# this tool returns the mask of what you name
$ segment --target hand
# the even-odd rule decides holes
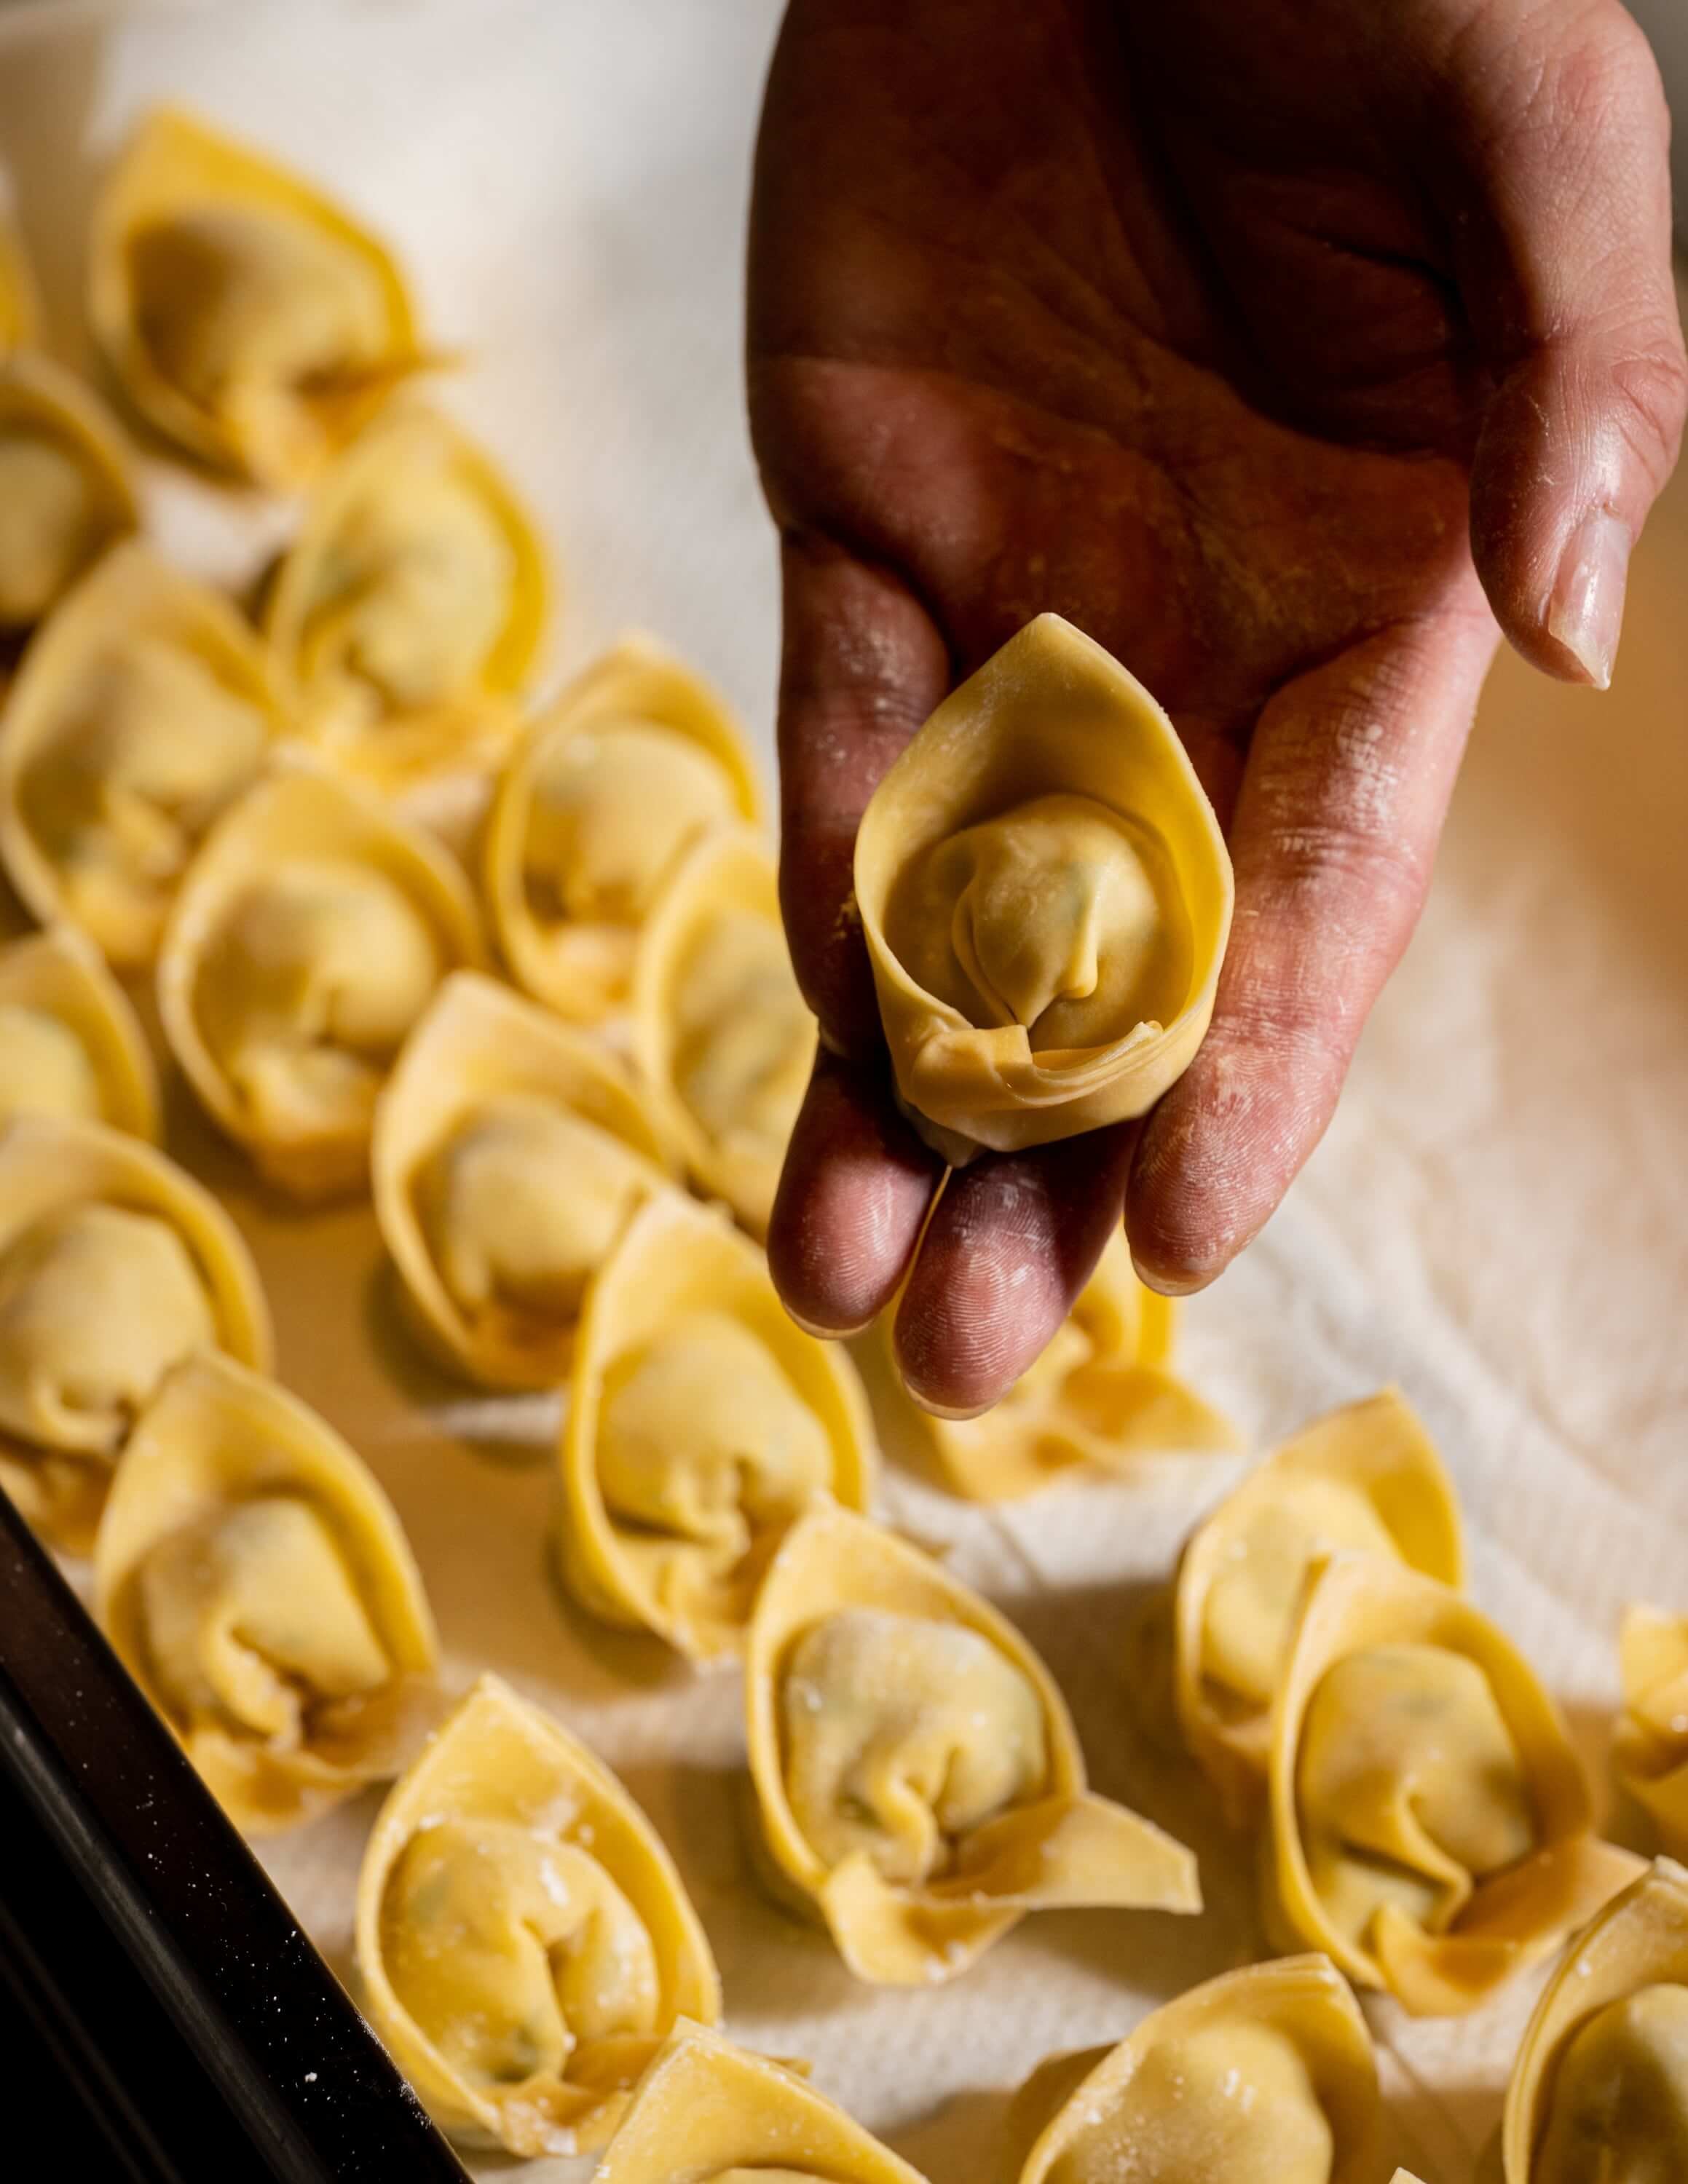
[[[774,1277],[796,1317],[827,1333],[865,1325],[908,1279],[895,1334],[904,1377],[933,1407],[968,1411],[995,1400],[1049,1339],[1122,1212],[1143,1277],[1172,1292],[1209,1282],[1261,1227],[1327,1124],[1362,1023],[1416,922],[1495,626],[1547,673],[1603,686],[1610,679],[1629,547],[1675,458],[1685,405],[1684,357],[1671,286],[1666,112],[1650,53],[1617,0],[792,0],[771,75],[758,152],[751,256],[750,391],[757,457],[783,543],[782,898],[796,973],[823,1025],[824,1050],[789,1154],[769,1241]],[[1231,836],[1237,915],[1211,1030],[1192,1068],[1145,1121],[958,1171],[923,1231],[940,1168],[894,1110],[864,950],[848,911],[855,826],[878,777],[939,698],[1042,609],[1059,610],[1119,656],[1169,709]]]

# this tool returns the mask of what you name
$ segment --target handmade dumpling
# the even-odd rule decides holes
[[[165,566],[138,543],[116,548],[85,578],[31,645],[9,701],[0,748],[0,851],[19,895],[42,923],[62,919],[81,927],[113,963],[126,969],[151,963],[182,875],[206,829],[259,772],[281,725],[263,649],[229,600]]]
[[[742,2050],[702,2025],[684,2021],[677,2025],[639,2083],[592,2184],[923,2184],[915,2172],[792,2070]]]
[[[154,1140],[159,1128],[159,1086],[152,1057],[130,1001],[92,943],[70,926],[57,926],[0,947],[0,1125],[25,1114],[51,1115],[98,1122]]]
[[[885,776],[863,816],[855,855],[855,889],[898,1090],[914,1124],[952,1161],[1046,1143],[1146,1112],[1189,1064],[1210,1022],[1232,907],[1232,874],[1220,827],[1166,714],[1118,661],[1059,616],[1045,613],[1027,625],[937,708]]]
[[[823,1919],[852,1972],[885,1985],[932,1984],[956,1975],[1028,1911],[1056,1907],[1143,1907],[1188,1914],[1201,1908],[1193,1856],[1143,1819],[1089,1791],[1076,1731],[1061,1696],[1037,1656],[998,1612],[917,1550],[862,1518],[823,1502],[800,1520],[775,1555],[756,1602],[746,1652],[749,1757],[769,1877],[778,1892]]]
[[[1590,1787],[1558,1709],[1512,1645],[1459,1593],[1383,1554],[1344,1553],[1321,1564],[1305,1594],[1275,1704],[1270,1766],[1267,1911],[1272,1927],[1327,1953],[1356,1985],[1389,1989],[1412,2015],[1456,2015],[1473,2008],[1513,1972],[1545,1953],[1635,1872],[1635,1858],[1593,1837]]]
[[[109,546],[137,528],[139,521],[128,455],[118,429],[92,392],[48,359],[20,354],[0,362],[0,632],[25,632],[39,622]]]
[[[269,589],[265,622],[299,731],[333,761],[394,786],[483,752],[515,727],[512,699],[531,664],[544,627],[546,587],[543,551],[530,519],[489,457],[444,416],[413,405],[394,410],[369,428],[316,488],[299,535],[277,567]]]
[[[407,287],[392,256],[369,232],[296,176],[176,109],[154,111],[121,154],[96,211],[91,254],[89,318],[109,365],[136,409],[162,434],[200,459],[277,488],[299,485],[359,431],[400,380],[423,366]]]
[[[679,2017],[713,2023],[720,2014],[719,1983],[707,1942],[678,1873],[653,1828],[608,1769],[556,1722],[487,1675],[457,1708],[391,1791],[368,1841],[356,1892],[356,1952],[366,2014],[437,2121],[453,2134],[528,2156],[591,2151],[609,2137],[633,2086]]]
[[[1614,1764],[1622,1786],[1652,1816],[1665,1849],[1674,1856],[1688,1855],[1688,1618],[1641,1604],[1630,1607],[1624,1619],[1619,1646],[1624,1701],[1614,1737]]]
[[[116,1458],[168,1369],[198,1349],[221,1348],[243,1363],[267,1370],[271,1346],[269,1320],[254,1266],[240,1234],[210,1193],[148,1145],[94,1123],[26,1115],[0,1132],[0,1479],[32,1524],[53,1542],[77,1552],[87,1547]]]
[[[267,1833],[314,1816],[366,1783],[396,1773],[430,1690],[438,1646],[420,1575],[393,1507],[360,1458],[318,1415],[270,1379],[206,1351],[174,1366],[141,1416],[122,1457],[94,1546],[99,1617],[117,1652],[231,1816],[250,1834]]]
[[[1121,2044],[1093,2055],[1056,2059],[1033,2075],[1010,2112],[1007,2134],[1015,2149],[1035,2132],[1017,2184],[1373,2184],[1380,2151],[1380,2103],[1372,2037],[1350,1988],[1325,1956],[1308,1955],[1249,1967],[1214,1978],[1151,2013]]]
[[[1238,1825],[1257,1815],[1264,1797],[1270,1747],[1271,1711],[1309,1570],[1317,1560],[1343,1549],[1380,1553],[1456,1589],[1464,1581],[1461,1518],[1455,1489],[1417,1415],[1397,1390],[1390,1389],[1322,1418],[1281,1446],[1244,1479],[1193,1533],[1180,1560],[1172,1602],[1173,1698],[1181,1736]]]
[[[594,1022],[627,1006],[637,935],[668,879],[698,836],[722,822],[757,816],[757,790],[741,730],[723,702],[700,678],[647,638],[629,636],[593,664],[535,725],[506,768],[491,814],[486,841],[486,890],[500,944],[514,977],[530,992],[572,1019]]]
[[[1067,1318],[1035,1363],[994,1407],[976,1418],[953,1420],[931,1416],[925,1426],[953,1489],[970,1499],[992,1502],[1031,1494],[1076,1473],[1127,1474],[1147,1457],[1163,1453],[1222,1450],[1235,1446],[1234,1429],[1169,1368],[1177,1306],[1137,1280],[1123,1232],[1116,1232]]]
[[[663,1147],[640,1092],[599,1045],[476,972],[450,975],[407,1040],[377,1108],[371,1161],[377,1219],[419,1331],[446,1362],[485,1386],[517,1389],[552,1387],[567,1379],[584,1290],[642,1204],[668,1184]]]
[[[375,1102],[400,1046],[448,971],[481,959],[477,911],[461,870],[438,843],[339,782],[305,767],[282,769],[260,783],[221,822],[197,858],[176,904],[159,957],[159,1004],[166,1039],[202,1104],[271,1182],[303,1198],[359,1188],[366,1179]]]
[[[757,1584],[781,1536],[817,1493],[858,1510],[868,1506],[875,1469],[872,1422],[855,1368],[841,1348],[805,1334],[782,1310],[760,1252],[721,1219],[676,1194],[649,1202],[626,1229],[586,1294],[563,1443],[560,1560],[571,1589],[590,1610],[613,1622],[649,1629],[695,1658],[739,1651]]]
[[[774,867],[755,838],[734,828],[701,841],[671,879],[641,938],[634,982],[634,1035],[640,1060],[697,1189],[725,1202],[752,1234],[764,1236],[785,1148],[810,1076],[816,1045],[815,1023],[796,984],[780,922]]]
[[[1615,1897],[1571,1942],[1536,2006],[1509,2084],[1501,2132],[1505,2184],[1673,2184],[1688,2174],[1688,1871],[1662,1858]]]

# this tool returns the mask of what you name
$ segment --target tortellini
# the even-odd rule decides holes
[[[478,972],[450,975],[407,1040],[377,1108],[372,1160],[377,1216],[419,1331],[447,1363],[488,1387],[535,1390],[567,1379],[584,1291],[640,1206],[668,1184],[662,1144],[639,1092],[600,1046]]]
[[[87,1548],[117,1457],[169,1368],[199,1349],[221,1348],[243,1363],[267,1370],[272,1346],[267,1311],[247,1248],[228,1217],[203,1188],[152,1147],[96,1123],[23,1116],[0,1133],[0,1480],[37,1530],[75,1552]]]
[[[1097,2056],[1057,2059],[1033,2075],[1009,2116],[1010,2139],[1038,2131],[1018,2176],[1023,2184],[1372,2184],[1379,2156],[1381,2116],[1375,2060],[1368,2029],[1350,1989],[1326,1957],[1309,1954],[1221,1975],[1153,2012],[1121,2044]]]
[[[787,1144],[813,1068],[816,1027],[795,980],[780,922],[774,869],[758,842],[741,830],[726,830],[701,842],[674,875],[640,939],[634,988],[634,1036],[638,1055],[697,1188],[724,1201],[752,1234],[764,1237]]]
[[[1356,1985],[1389,1990],[1412,2015],[1457,2015],[1472,2009],[1516,1970],[1542,1955],[1634,1874],[1636,1860],[1592,1836],[1590,1790],[1558,1709],[1510,1642],[1460,1594],[1383,1555],[1350,1552],[1324,1562],[1306,1592],[1274,1708],[1269,1781],[1271,1836],[1266,1909],[1273,1928],[1327,1952]]]
[[[227,599],[165,566],[139,543],[117,547],[85,578],[31,645],[9,702],[0,749],[0,850],[19,895],[42,923],[63,919],[82,928],[115,965],[129,969],[153,962],[175,894],[204,833],[262,768],[281,725],[263,648]]]
[[[746,1658],[749,1758],[771,1886],[798,1906],[819,1913],[852,1971],[884,1985],[931,1984],[955,1976],[1028,1911],[1054,1907],[1144,1907],[1190,1914],[1201,1907],[1192,1854],[1142,1818],[1087,1791],[1083,1758],[1064,1700],[1037,1655],[1003,1617],[918,1551],[850,1512],[821,1503],[791,1529],[769,1568],[755,1605]]]
[[[300,534],[273,574],[265,621],[299,731],[329,759],[390,787],[467,759],[507,735],[516,722],[511,700],[532,661],[544,627],[546,588],[543,551],[528,516],[489,457],[442,415],[408,405],[380,418],[342,458],[313,494]]]
[[[44,358],[18,354],[0,364],[0,631],[16,632],[32,629],[110,546],[137,527],[138,514],[127,454],[117,428],[91,391]]]
[[[436,2120],[454,2135],[528,2156],[590,2151],[608,2138],[637,2080],[680,2017],[712,2024],[720,2016],[719,1981],[705,1935],[657,1834],[611,1772],[562,1727],[488,1675],[461,1704],[390,1793],[369,1840],[357,1887],[356,1953],[366,2014]]]
[[[366,1180],[375,1102],[400,1046],[449,970],[481,961],[478,916],[462,871],[439,844],[336,780],[300,766],[274,772],[228,813],[204,847],[182,888],[160,953],[158,995],[165,1037],[202,1104],[271,1182],[300,1198],[318,1198],[361,1187]]]
[[[1309,1570],[1319,1558],[1344,1549],[1381,1554],[1456,1589],[1464,1581],[1462,1526],[1455,1490],[1418,1418],[1399,1392],[1391,1389],[1321,1418],[1278,1448],[1240,1484],[1193,1535],[1180,1561],[1173,1600],[1173,1696],[1181,1736],[1238,1825],[1257,1815],[1263,1800],[1270,1747],[1271,1711]]]
[[[875,1462],[870,1413],[852,1364],[840,1347],[803,1334],[782,1310],[760,1253],[720,1218],[674,1194],[649,1202],[628,1228],[587,1294],[563,1443],[560,1560],[571,1590],[589,1610],[611,1621],[650,1630],[698,1659],[740,1651],[757,1585],[781,1536],[819,1492],[858,1510],[868,1506]]]
[[[1626,1614],[1619,1646],[1624,1701],[1614,1740],[1614,1766],[1622,1786],[1652,1815],[1665,1849],[1675,1856],[1688,1854],[1688,1618],[1638,1604]]]
[[[394,1774],[434,1673],[438,1644],[419,1574],[394,1509],[362,1462],[321,1418],[274,1383],[210,1351],[175,1365],[142,1415],[123,1456],[98,1530],[94,1555],[100,1618],[117,1652],[233,1819],[250,1834],[267,1833],[315,1816],[368,1781]]]
[[[1148,1456],[1168,1452],[1223,1450],[1235,1445],[1232,1427],[1168,1368],[1177,1307],[1137,1281],[1124,1234],[1117,1230],[1067,1318],[1037,1362],[993,1408],[971,1419],[928,1418],[927,1429],[953,1489],[970,1499],[994,1502],[1036,1492],[1076,1472],[1127,1474]]]
[[[159,1098],[155,1068],[133,1009],[93,945],[74,928],[59,925],[0,948],[0,1127],[20,1115],[48,1115],[98,1122],[151,1140],[159,1134]]]
[[[860,823],[854,886],[899,1094],[915,1126],[951,1161],[1042,1144],[1145,1112],[1189,1064],[1208,1027],[1232,911],[1232,872],[1219,825],[1166,714],[1101,646],[1048,613],[1028,624],[940,705],[882,779]]]
[[[1537,2004],[1509,2085],[1501,2131],[1504,2184],[1674,2184],[1688,2172],[1688,1871],[1662,1858],[1607,1904],[1570,1944]]]
[[[486,892],[500,944],[514,977],[528,991],[573,1020],[594,1023],[627,1007],[638,934],[665,883],[694,841],[714,826],[758,816],[757,789],[741,730],[721,700],[694,674],[648,639],[629,636],[593,664],[534,726],[504,772],[489,825],[485,855]]]
[[[746,2053],[704,2026],[683,2021],[675,2027],[639,2085],[594,2179],[594,2184],[923,2184],[915,2172],[795,2072],[765,2059]]]
[[[215,132],[183,111],[161,109],[145,120],[119,160],[96,212],[91,253],[89,318],[109,365],[136,409],[165,437],[201,460],[276,488],[300,485],[364,426],[400,381],[424,365],[407,287],[389,252],[343,211],[288,170]]]

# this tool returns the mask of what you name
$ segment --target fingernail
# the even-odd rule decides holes
[[[1547,603],[1547,632],[1571,653],[1592,685],[1602,690],[1609,687],[1620,634],[1628,567],[1633,541],[1629,526],[1607,509],[1588,510],[1566,543],[1553,589]]]
[[[1145,1286],[1163,1295],[1174,1300],[1197,1293],[1206,1285],[1205,1279],[1199,1276],[1189,1277],[1173,1275],[1147,1265],[1133,1254],[1132,1263],[1138,1279]]]

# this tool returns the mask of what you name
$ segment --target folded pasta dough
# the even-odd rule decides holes
[[[137,529],[140,519],[127,452],[118,428],[92,391],[47,359],[24,353],[0,361],[0,630],[20,633],[36,625],[108,548]]]
[[[1614,1737],[1614,1766],[1622,1786],[1652,1815],[1664,1848],[1674,1856],[1688,1855],[1688,1618],[1638,1604],[1625,1614],[1619,1646],[1624,1701]]]
[[[1307,1955],[1245,1968],[1216,1977],[1154,2011],[1119,2046],[1083,2057],[1056,2059],[1032,2075],[1011,2110],[1007,2133],[1015,2148],[1035,2131],[1018,2184],[1372,2184],[1379,2157],[1381,2115],[1374,2052],[1367,2025],[1347,1985],[1325,1956]]]
[[[687,849],[713,826],[759,818],[759,795],[742,731],[723,701],[701,678],[648,638],[629,635],[592,664],[537,722],[504,771],[488,825],[484,885],[499,944],[517,983],[566,1017],[595,1022],[626,1008],[639,932]]]
[[[1461,2015],[1580,1923],[1638,1869],[1633,1856],[1593,1837],[1590,1787],[1558,1709],[1512,1645],[1460,1594],[1382,1554],[1342,1553],[1315,1566],[1275,1699],[1269,1780],[1270,1853],[1266,1871],[1268,1919],[1275,1929],[1327,1952],[1356,1985],[1389,1990],[1413,2015]]]
[[[531,665],[544,628],[547,588],[544,552],[531,519],[489,455],[441,415],[407,404],[376,421],[315,488],[299,537],[276,568],[264,616],[281,683],[300,733],[328,758],[388,788],[479,757],[510,735],[517,722],[512,700]]]
[[[782,1310],[760,1252],[719,1217],[674,1194],[651,1200],[631,1222],[586,1294],[563,1441],[559,1562],[570,1590],[590,1612],[614,1623],[649,1629],[695,1659],[739,1652],[757,1585],[781,1537],[818,1492],[856,1510],[867,1507],[875,1469],[872,1421],[856,1370],[841,1347],[805,1334]]]
[[[1308,1572],[1317,1560],[1343,1549],[1379,1553],[1455,1589],[1464,1582],[1461,1516],[1453,1484],[1415,1412],[1396,1389],[1388,1390],[1322,1417],[1271,1453],[1196,1529],[1181,1557],[1173,1596],[1173,1698],[1182,1739],[1221,1796],[1233,1825],[1257,1818],[1264,1800],[1271,1743],[1272,1710]]]
[[[858,1516],[819,1503],[791,1529],[768,1571],[751,1622],[746,1657],[749,1759],[771,1886],[800,1908],[819,1913],[850,1969],[864,1980],[897,1985],[936,1983],[956,1975],[1028,1911],[1053,1907],[1143,1907],[1189,1914],[1201,1907],[1194,1858],[1188,1850],[1135,1814],[1089,1792],[1076,1731],[1061,1696],[1041,1661],[1008,1621],[919,1552]]]
[[[406,284],[392,255],[374,237],[297,176],[175,109],[159,109],[143,121],[118,161],[96,209],[90,257],[89,319],[109,366],[131,402],[153,426],[191,454],[275,488],[299,486],[361,429],[400,381],[425,365]]]
[[[267,1370],[272,1349],[269,1318],[254,1266],[241,1235],[209,1192],[151,1146],[96,1123],[26,1115],[0,1131],[0,1480],[31,1523],[52,1542],[75,1552],[87,1549],[116,1458],[168,1369],[197,1350],[219,1347],[244,1364]]]
[[[418,1332],[444,1362],[485,1386],[522,1390],[556,1386],[568,1378],[584,1290],[641,1205],[668,1185],[664,1147],[642,1093],[601,1045],[478,972],[451,972],[408,1038],[376,1107],[371,1161],[377,1217]]]
[[[1688,1871],[1662,1858],[1615,1897],[1568,1946],[1534,2010],[1510,2081],[1501,2130],[1505,2184],[1668,2184],[1688,2174]]]
[[[132,1006],[96,949],[76,929],[60,925],[0,947],[0,1125],[25,1113],[88,1120],[155,1141],[159,1133],[159,1100],[156,1070]]]
[[[1169,1368],[1177,1306],[1138,1282],[1122,1232],[1116,1232],[1069,1316],[1036,1362],[995,1407],[970,1419],[928,1416],[926,1427],[953,1489],[973,1501],[996,1502],[1032,1494],[1075,1473],[1128,1474],[1148,1457],[1168,1453],[1221,1451],[1235,1446],[1234,1429]]]
[[[9,701],[0,750],[0,853],[16,891],[39,920],[78,925],[116,966],[134,968],[153,961],[173,897],[204,833],[257,775],[282,725],[263,649],[229,600],[168,568],[138,543],[111,551],[75,588],[30,647]]]
[[[611,2136],[633,2086],[681,2017],[712,2025],[720,2015],[719,1982],[706,1936],[661,1839],[614,1775],[563,1728],[490,1676],[483,1676],[393,1789],[369,1839],[356,1891],[356,1953],[366,2014],[436,2120],[453,2135],[528,2156],[591,2151]]]
[[[450,970],[483,960],[477,911],[462,871],[439,843],[342,782],[305,766],[278,767],[227,812],[203,847],[181,891],[159,954],[158,1001],[166,1039],[202,1105],[271,1182],[300,1198],[319,1198],[365,1185],[376,1100],[405,1038]]]
[[[395,1774],[432,1683],[439,1649],[420,1575],[394,1510],[364,1463],[321,1418],[273,1382],[212,1351],[187,1357],[168,1373],[130,1436],[93,1549],[98,1613],[116,1651],[232,1819],[250,1835],[266,1834],[316,1816],[367,1782]]]
[[[705,2026],[681,2020],[675,2027],[641,2079],[594,2179],[594,2184],[923,2184],[918,2174],[791,2069],[743,2051]]]
[[[638,1057],[698,1190],[726,1203],[752,1235],[764,1237],[785,1152],[813,1066],[817,1039],[814,1022],[796,983],[780,921],[774,867],[758,841],[741,830],[721,830],[701,841],[675,873],[653,911],[640,939],[634,984],[634,1030]]]
[[[1144,1112],[1189,1065],[1210,1021],[1232,908],[1231,865],[1218,823],[1169,719],[1142,686],[1100,647],[1055,615],[1043,614],[1027,625],[939,706],[883,778],[863,816],[855,853],[855,890],[899,1094],[917,1128],[951,1161],[1042,1144]]]

